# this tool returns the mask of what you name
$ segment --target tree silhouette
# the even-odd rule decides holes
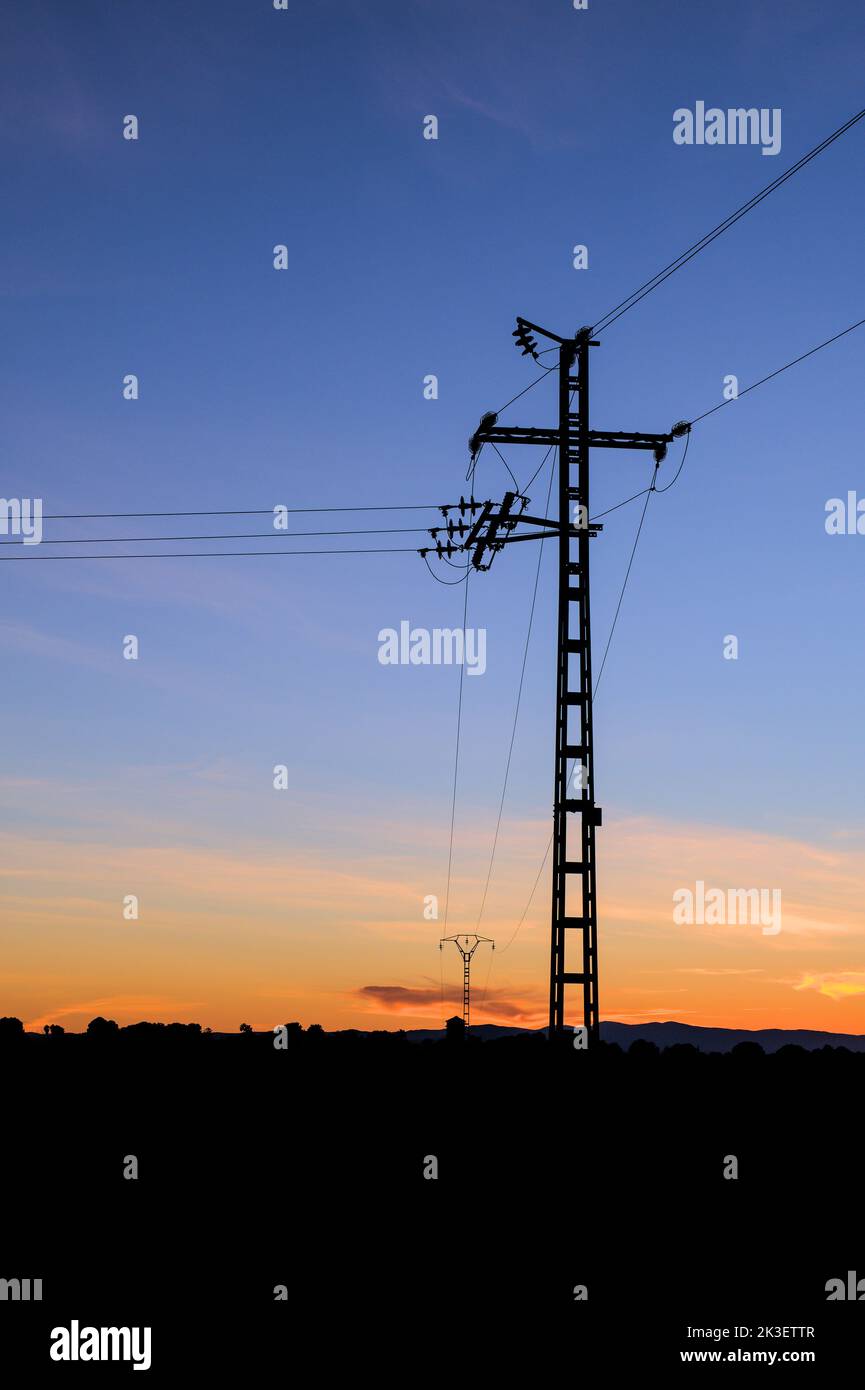
[[[8,1016],[0,1018],[0,1042],[4,1043],[21,1039],[24,1035],[24,1027],[23,1023],[20,1019]]]
[[[253,1031],[252,1026],[247,1023],[241,1023],[240,1028],[240,1032],[243,1034],[252,1034]]]
[[[101,1016],[98,1016],[89,1022],[86,1030],[87,1035],[102,1039],[115,1036],[119,1033],[118,1024],[113,1020],[107,1020]]]

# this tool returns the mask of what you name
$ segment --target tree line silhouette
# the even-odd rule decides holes
[[[257,1031],[245,1021],[236,1033],[216,1032],[198,1023],[141,1021],[121,1027],[115,1020],[97,1016],[90,1020],[83,1032],[68,1032],[60,1023],[45,1024],[41,1033],[27,1033],[20,1018],[0,1016],[0,1049],[49,1040],[72,1050],[82,1043],[115,1046],[206,1047],[209,1042],[239,1055],[251,1048],[258,1056],[267,1049],[302,1050],[324,1061],[327,1057],[385,1053],[411,1066],[410,1059],[442,1053],[464,1059],[483,1055],[491,1067],[499,1060],[507,1066],[527,1064],[543,1055],[556,1054],[558,1066],[602,1068],[606,1072],[626,1071],[638,1073],[655,1067],[667,1074],[713,1073],[771,1068],[776,1077],[795,1069],[838,1073],[856,1070],[859,1079],[865,1071],[865,1054],[837,1044],[808,1049],[794,1042],[768,1052],[758,1042],[741,1041],[727,1051],[706,1051],[681,1041],[660,1048],[655,1042],[639,1038],[626,1047],[611,1041],[596,1042],[589,1053],[574,1050],[570,1036],[550,1041],[544,1030],[484,1039],[451,1027],[437,1036],[414,1040],[404,1031],[344,1029],[328,1033],[318,1022],[305,1027],[298,1020]]]

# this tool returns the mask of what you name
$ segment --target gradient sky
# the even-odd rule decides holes
[[[865,15],[856,0],[734,0],[724,5],[598,0],[576,13],[568,0],[297,3],[278,13],[269,2],[35,3],[4,8],[2,54],[2,491],[62,513],[440,504],[464,490],[468,434],[535,375],[510,339],[516,313],[568,334],[599,316],[860,108]],[[49,562],[33,547],[3,571],[2,1013],[79,1028],[94,1014],[266,1027],[287,1019],[359,1028],[438,1025],[458,994],[460,959],[436,950],[443,923],[423,920],[424,895],[445,896],[458,679],[455,668],[380,666],[377,633],[386,626],[458,626],[463,590],[439,586],[414,554]],[[695,428],[681,481],[651,504],[595,709],[602,1018],[865,1031],[862,538],[826,536],[825,501],[865,487],[862,464],[864,336],[854,334]],[[865,124],[852,131],[604,335],[592,358],[593,425],[659,432],[714,405],[730,372],[745,386],[862,316]],[[540,1025],[547,1015],[549,875],[514,939],[549,836],[552,775],[554,553],[545,554],[498,858],[480,929],[499,943],[494,962],[476,957],[476,1019]],[[475,930],[496,818],[538,553],[530,545],[508,548],[469,588],[469,625],[487,628],[487,673],[466,683],[448,931]],[[674,145],[673,110],[696,104],[782,108],[782,150]],[[713,886],[780,888],[784,928],[673,926],[672,893],[700,879]],[[613,514],[592,553],[595,647],[605,643],[639,518],[639,502]],[[50,522],[45,538],[266,531],[268,517]],[[646,486],[646,455],[597,452],[593,511]],[[296,528],[434,526],[433,511],[299,517]],[[553,382],[516,403],[506,423],[552,422]],[[485,450],[476,493],[499,498],[509,476]],[[421,545],[416,533],[296,545]],[[508,461],[524,482],[541,456],[512,448]],[[139,374],[140,400],[122,400],[121,380]],[[124,895],[140,896],[140,920],[122,920]],[[139,636],[140,660],[122,660],[122,638]],[[574,244],[589,246],[589,270],[571,268]],[[289,246],[289,270],[272,269],[274,244]],[[289,766],[289,790],[272,789],[274,764]],[[138,142],[120,136],[126,113],[140,119]],[[439,140],[421,138],[425,115],[439,116]],[[423,400],[426,374],[439,376],[439,400]],[[721,657],[729,633],[739,636],[739,661]],[[190,549],[138,542],[103,551]],[[289,543],[251,540],[237,548],[285,549]],[[542,506],[548,474],[531,491]]]

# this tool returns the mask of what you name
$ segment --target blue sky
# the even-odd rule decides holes
[[[468,433],[534,375],[510,339],[516,313],[566,333],[593,321],[859,108],[865,17],[856,3],[604,3],[376,3],[156,3],[30,4],[3,18],[2,432],[4,496],[42,496],[47,513],[442,503],[464,490]],[[4,574],[6,829],[68,844],[266,845],[332,856],[384,857],[417,895],[443,891],[457,688],[454,669],[381,668],[376,633],[399,622],[450,627],[461,621],[462,589],[437,586],[414,555],[11,564]],[[826,537],[825,500],[861,489],[863,339],[855,334],[696,427],[681,481],[651,504],[596,707],[597,796],[609,813],[792,837],[820,847],[862,839],[862,537]],[[865,127],[860,125],[606,333],[592,357],[593,425],[659,431],[715,405],[729,372],[744,386],[863,315],[861,240]],[[487,627],[487,674],[466,683],[453,912],[469,921],[484,877],[510,729],[537,553],[528,546],[510,548],[469,589],[469,624]],[[553,553],[545,557],[506,813],[546,842],[552,774]],[[679,147],[672,140],[674,109],[706,105],[781,108],[783,145],[774,159],[754,147]],[[592,557],[595,646],[605,643],[639,516],[639,502],[612,515]],[[48,538],[266,531],[267,517],[51,523]],[[646,455],[596,454],[593,511],[646,485]],[[297,528],[433,525],[435,514],[393,512],[299,519]],[[428,854],[400,868],[402,851],[370,838],[374,825],[416,824]],[[553,421],[553,384],[534,390],[503,417],[525,425]],[[509,477],[487,450],[477,476],[478,495],[501,496]],[[437,934],[423,922],[402,968],[408,978]],[[512,882],[502,920],[535,878],[527,862]],[[309,544],[421,545],[415,534]],[[274,763],[290,766],[290,792],[280,800],[269,785]],[[508,461],[523,480],[540,459],[513,448]],[[138,664],[119,657],[124,634],[140,636]],[[536,965],[542,962],[546,889],[539,897]],[[121,399],[125,373],[140,376],[140,400]],[[739,636],[739,661],[721,659],[725,634]],[[588,245],[589,270],[572,269],[571,247]],[[127,112],[140,119],[138,142],[121,139]],[[289,270],[272,269],[274,244],[288,245]],[[438,115],[439,140],[421,138],[425,115]],[[423,400],[426,374],[439,376],[439,400]]]

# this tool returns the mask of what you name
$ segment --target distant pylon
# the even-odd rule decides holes
[[[489,942],[494,951],[494,940],[473,933],[466,935],[455,935],[440,939],[440,951],[445,942],[453,942],[462,956],[464,969],[463,984],[463,1020],[466,1031],[468,1031],[470,1022],[470,973],[471,959],[479,944]]]

